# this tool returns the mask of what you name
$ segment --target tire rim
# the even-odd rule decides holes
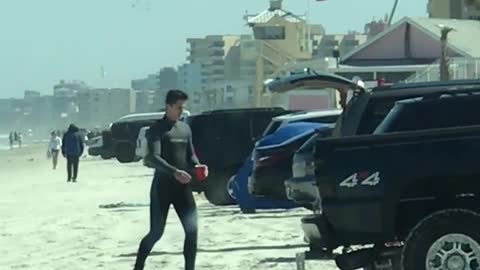
[[[230,197],[235,200],[236,198],[234,192],[234,182],[235,176],[236,175],[232,176],[229,180],[227,184],[227,191]]]
[[[428,251],[426,261],[426,269],[437,270],[480,270],[480,244],[469,236],[462,234],[448,234],[434,242]]]

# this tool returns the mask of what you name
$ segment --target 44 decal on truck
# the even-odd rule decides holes
[[[366,186],[375,186],[379,184],[381,180],[380,175],[378,171],[373,173],[365,172],[360,172],[352,174],[340,183],[339,186],[349,188],[353,188],[359,185]]]

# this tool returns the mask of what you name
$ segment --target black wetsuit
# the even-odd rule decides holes
[[[180,219],[185,232],[184,253],[186,270],[194,270],[197,247],[197,215],[196,206],[190,186],[187,184],[182,184],[175,179],[174,174],[177,169],[184,170],[190,173],[195,164],[200,164],[193,149],[191,137],[191,129],[186,123],[179,121],[173,122],[165,118],[155,123],[147,132],[146,137],[147,137],[149,153],[146,158],[151,165],[155,168],[155,174],[152,184],[150,194],[150,231],[141,241],[137,256],[134,270],[143,270],[146,259],[154,245],[161,237],[164,231],[168,213],[171,203]]]

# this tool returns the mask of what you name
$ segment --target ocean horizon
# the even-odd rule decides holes
[[[9,135],[7,134],[0,134],[0,150],[8,150],[9,148],[9,143],[8,139]]]

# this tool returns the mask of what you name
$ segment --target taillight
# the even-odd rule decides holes
[[[258,158],[255,165],[257,166],[255,167],[262,167],[271,165],[281,160],[283,160],[289,156],[290,154],[290,152],[286,151],[281,151],[283,152],[279,152],[273,153],[269,155]]]

